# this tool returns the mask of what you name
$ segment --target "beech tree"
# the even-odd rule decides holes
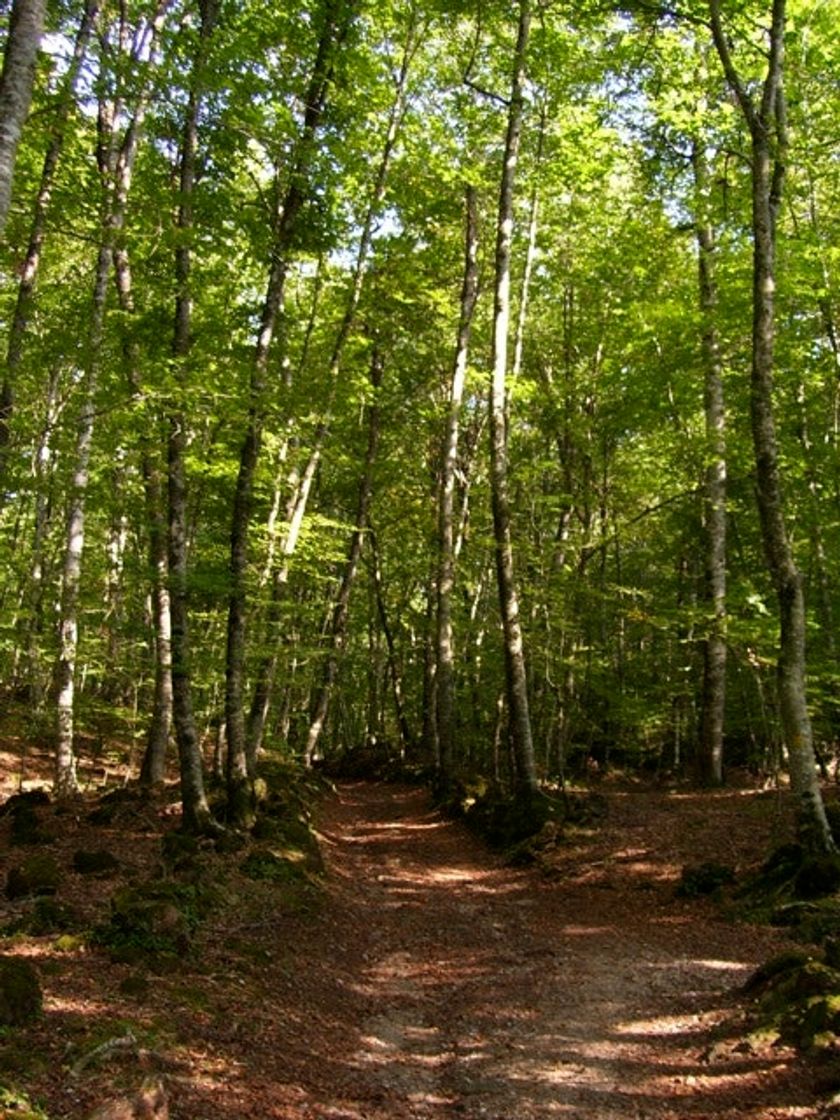
[[[326,761],[368,745],[436,768],[454,787],[465,770],[529,798],[540,782],[562,783],[597,766],[659,769],[717,784],[734,767],[777,773],[789,756],[805,832],[827,847],[814,784],[814,754],[828,774],[837,761],[836,641],[840,536],[832,508],[838,494],[837,168],[828,155],[836,113],[836,0],[725,8],[704,0],[598,7],[459,5],[393,0],[374,9],[344,0],[302,0],[282,9],[171,0],[151,51],[156,5],[54,9],[15,158],[14,196],[0,250],[0,312],[5,356],[0,441],[0,663],[5,694],[32,702],[33,719],[61,726],[61,787],[72,792],[78,744],[102,743],[107,764],[152,786],[170,774],[168,740],[176,739],[185,824],[199,831],[213,827],[206,787],[210,770],[225,781],[228,823],[247,828],[256,810],[254,779],[263,756]],[[46,665],[61,666],[50,694]]]
[[[0,82],[0,234],[4,230],[12,193],[12,180],[18,143],[31,100],[36,58],[43,30],[47,0],[13,0]]]
[[[805,607],[802,583],[786,524],[772,391],[774,370],[777,221],[782,198],[788,153],[787,112],[784,79],[785,0],[775,0],[772,4],[767,66],[758,100],[749,94],[737,69],[724,31],[718,0],[709,1],[713,37],[724,71],[749,128],[751,149],[753,265],[753,315],[751,383],[751,416],[756,465],[756,492],[766,558],[778,599],[780,632],[779,677],[780,706],[786,744],[790,755],[792,787],[799,803],[798,816],[802,837],[818,850],[834,851],[834,843],[825,814],[817,774],[806,691]]]

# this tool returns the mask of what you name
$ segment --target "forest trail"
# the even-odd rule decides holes
[[[618,819],[600,830],[584,863],[572,852],[556,877],[504,866],[459,824],[440,818],[422,790],[381,785],[345,784],[324,809],[320,826],[333,887],[308,954],[316,966],[295,983],[295,996],[313,1011],[301,1020],[290,1064],[297,1067],[301,1092],[294,1115],[319,1120],[400,1120],[404,1118],[510,1120],[561,1117],[573,1120],[710,1120],[817,1116],[805,1077],[784,1051],[755,1053],[720,1040],[718,1026],[732,992],[779,943],[775,932],[722,921],[710,903],[675,901],[665,859],[643,846],[655,821]]]

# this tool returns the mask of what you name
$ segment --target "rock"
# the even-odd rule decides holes
[[[675,892],[678,897],[693,898],[716,894],[726,885],[732,884],[735,880],[734,870],[729,866],[710,861],[694,866],[685,866],[682,870],[680,882]]]
[[[50,804],[50,796],[45,790],[37,789],[19,793],[11,796],[0,807],[0,818],[7,815],[12,815],[24,809],[32,811],[39,806],[45,806]]]
[[[0,957],[0,1026],[12,1027],[26,1024],[38,1016],[42,1008],[42,994],[38,976],[33,966],[26,961],[9,957]]]
[[[200,847],[197,837],[188,833],[175,830],[164,833],[161,843],[161,853],[164,861],[177,867],[190,864],[199,853]]]
[[[71,906],[60,902],[51,896],[45,896],[37,899],[33,910],[25,924],[25,928],[31,935],[38,936],[65,932],[74,928],[80,924],[80,917]]]
[[[15,846],[31,846],[51,843],[54,839],[53,834],[44,828],[41,820],[35,810],[28,807],[23,806],[12,815],[12,825],[10,833],[11,844]]]
[[[133,973],[122,980],[119,985],[119,989],[120,993],[134,999],[140,1000],[144,999],[148,995],[151,986],[147,977],[140,973]]]
[[[77,850],[73,855],[73,867],[79,873],[85,875],[94,875],[106,877],[115,873],[120,867],[119,860],[109,851],[102,849],[92,851]]]
[[[25,897],[56,894],[60,880],[60,869],[55,859],[44,853],[35,853],[30,856],[19,866],[10,868],[7,876],[6,895],[10,900]]]
[[[801,969],[814,960],[814,956],[803,949],[790,949],[778,954],[761,964],[746,981],[743,988],[744,992],[752,992],[764,987],[776,979],[797,969]]]
[[[832,894],[840,887],[840,858],[832,855],[822,855],[805,859],[796,874],[793,885],[794,896],[799,899],[811,899],[822,898]]]

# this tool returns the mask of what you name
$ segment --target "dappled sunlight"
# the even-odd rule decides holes
[[[615,934],[615,928],[611,926],[601,925],[582,925],[570,924],[562,927],[561,931],[564,936],[577,937],[587,937],[600,936],[606,934]]]
[[[637,1036],[663,1036],[701,1034],[707,1030],[708,1024],[699,1019],[692,1022],[686,1020],[685,1016],[679,1015],[662,1015],[651,1018],[639,1019],[617,1023],[613,1029],[617,1035],[630,1037]]]

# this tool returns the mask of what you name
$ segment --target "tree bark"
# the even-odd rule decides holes
[[[101,240],[95,273],[92,310],[75,453],[75,466],[71,484],[63,574],[60,628],[60,649],[56,671],[57,711],[57,734],[55,784],[56,797],[63,798],[76,793],[77,783],[74,744],[75,673],[78,644],[78,606],[85,527],[85,510],[95,418],[95,403],[101,369],[108,279],[117,236],[123,224],[130,185],[148,98],[148,86],[144,85],[138,93],[135,108],[121,141],[117,141],[118,112],[115,103],[101,100],[99,105],[97,158],[102,190]],[[136,63],[139,50],[147,49],[152,57],[154,43],[162,27],[168,0],[162,0],[147,28],[148,37],[137,37],[132,59]]]
[[[211,813],[205,792],[202,759],[192,700],[191,650],[189,629],[187,530],[187,482],[185,461],[188,425],[184,399],[185,375],[191,346],[192,312],[191,247],[199,120],[204,90],[208,48],[218,13],[217,0],[200,0],[200,42],[194,64],[187,108],[182,129],[179,174],[179,200],[177,216],[178,244],[175,254],[176,289],[172,351],[177,392],[182,395],[170,408],[168,419],[167,461],[168,522],[167,529],[171,656],[172,710],[179,762],[183,825],[191,832],[206,832],[211,826]]]
[[[99,6],[99,0],[88,0],[77,32],[72,58],[52,128],[52,136],[45,156],[31,223],[26,254],[21,268],[15,308],[9,334],[0,400],[0,505],[4,501],[7,488],[7,464],[16,380],[23,358],[24,346],[29,323],[55,177],[64,144],[66,126],[86,49]]]
[[[295,550],[315,475],[330,428],[333,401],[345,348],[353,328],[363,287],[367,260],[372,243],[375,224],[383,199],[392,156],[405,111],[407,84],[410,64],[419,42],[415,18],[410,19],[399,72],[396,76],[394,98],[392,102],[382,152],[375,176],[373,189],[362,226],[348,299],[332,350],[327,375],[327,397],[323,415],[316,431],[305,469],[287,508],[288,524],[282,551],[283,559],[274,580],[268,622],[272,625],[279,616],[291,558]],[[246,769],[252,769],[261,744],[270,703],[277,662],[277,650],[272,648],[259,662],[248,722],[245,761]]]
[[[401,758],[410,754],[414,745],[414,736],[411,731],[405,709],[402,681],[396,653],[396,646],[385,603],[381,558],[377,537],[371,526],[370,533],[372,552],[372,571],[377,613],[379,618],[380,627],[386,643],[388,671],[391,682],[395,713],[400,735]]]
[[[725,407],[721,357],[716,323],[717,309],[717,288],[714,267],[715,241],[714,230],[708,217],[708,174],[700,143],[695,141],[692,154],[697,205],[696,226],[704,390],[706,461],[703,484],[704,542],[707,602],[710,614],[704,645],[704,669],[700,742],[697,763],[697,778],[701,784],[712,786],[723,784],[723,742],[726,687],[726,535],[727,497]]]
[[[455,359],[449,394],[448,411],[439,483],[436,659],[436,676],[437,688],[436,709],[439,769],[443,782],[451,779],[454,753],[454,644],[452,620],[452,599],[455,577],[455,493],[460,421],[473,316],[478,294],[478,223],[476,190],[471,185],[466,192],[465,227],[465,258]]]
[[[228,814],[233,823],[246,827],[254,822],[255,804],[248,761],[244,704],[247,604],[246,583],[253,484],[262,441],[262,430],[266,399],[269,355],[282,308],[291,247],[300,212],[307,197],[309,172],[314,149],[314,140],[325,108],[332,75],[334,52],[347,33],[351,6],[336,0],[327,6],[310,83],[305,96],[305,108],[296,157],[284,199],[275,220],[269,277],[253,359],[248,420],[241,448],[231,521],[230,544],[225,709],[228,747],[227,760]]]
[[[31,101],[36,59],[42,36],[47,0],[13,0],[0,85],[0,234],[4,231],[11,199],[12,183],[18,143]]]
[[[807,705],[805,639],[806,620],[802,581],[787,528],[773,402],[775,327],[775,276],[776,220],[782,198],[787,150],[786,106],[783,82],[786,0],[773,0],[767,67],[758,102],[748,91],[737,72],[721,21],[720,0],[709,0],[713,38],[727,79],[737,99],[750,133],[751,151],[753,262],[753,305],[750,409],[756,468],[756,493],[766,560],[777,595],[780,627],[780,646],[777,671],[783,733],[788,752],[792,788],[797,801],[797,824],[803,843],[813,850],[834,852],[835,848],[818,783],[811,723]]]
[[[329,710],[333,687],[338,673],[340,657],[345,645],[351,594],[361,556],[373,492],[373,473],[378,447],[380,432],[379,391],[383,372],[381,354],[374,347],[370,372],[373,395],[372,401],[368,408],[368,442],[362,477],[360,481],[355,524],[340,584],[332,611],[328,637],[328,651],[324,659],[321,683],[314,699],[304,753],[305,765],[311,766],[316,757],[320,740]]]
[[[524,645],[514,568],[508,476],[506,386],[510,321],[511,249],[514,214],[514,184],[524,112],[525,66],[531,16],[531,0],[520,0],[518,26],[500,192],[495,261],[495,289],[492,370],[489,416],[490,426],[491,481],[497,583],[503,627],[507,693],[510,718],[510,731],[517,772],[516,781],[519,794],[529,798],[537,789],[537,783],[531,727]]]

